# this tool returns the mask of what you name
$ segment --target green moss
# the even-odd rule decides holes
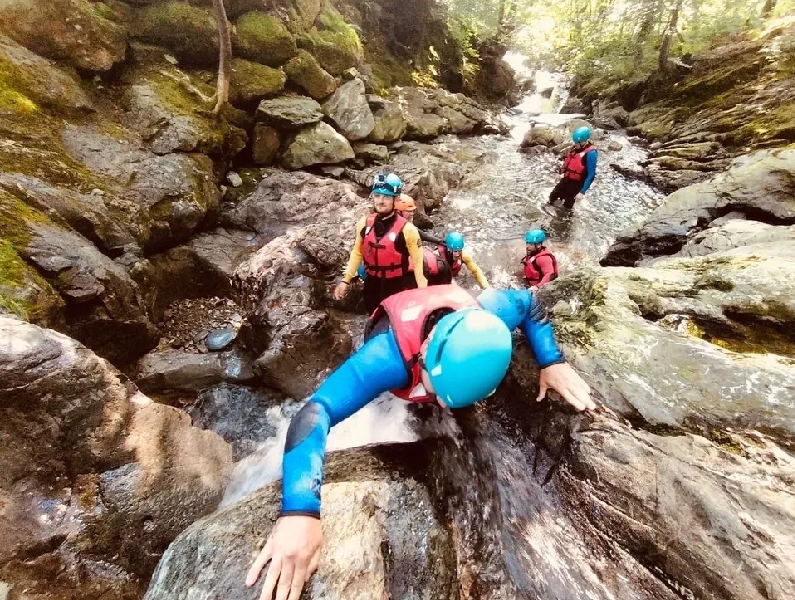
[[[150,6],[139,11],[133,29],[133,34],[141,40],[171,49],[180,60],[189,64],[203,64],[217,62],[218,52],[218,42],[216,22],[212,13],[208,10],[192,6],[186,3],[173,1]]]
[[[232,62],[232,72],[230,88],[230,95],[233,102],[246,102],[263,98],[280,92],[284,87],[286,79],[285,73],[280,70],[241,59],[235,58]]]
[[[715,429],[711,429],[708,434],[708,439],[717,445],[727,452],[743,457],[747,457],[747,454],[742,444],[729,433]]]
[[[235,54],[271,66],[280,66],[296,55],[297,51],[295,38],[278,18],[259,11],[252,11],[242,16],[237,22],[236,28],[237,34],[234,40],[234,46]]]
[[[285,65],[284,69],[290,81],[301,87],[313,98],[319,100],[324,98],[333,93],[336,88],[336,80],[329,73],[322,69],[314,57],[308,52],[304,50],[299,50],[297,56],[292,59]]]
[[[4,239],[20,248],[25,247],[31,239],[31,234],[28,227],[28,223],[52,224],[49,218],[44,214],[26,204],[13,195],[0,189],[0,229]]]
[[[327,3],[317,20],[319,26],[314,27],[298,40],[299,45],[313,54],[321,66],[332,75],[339,75],[348,69],[358,64],[363,58],[363,49],[357,33],[344,19],[335,8]]]

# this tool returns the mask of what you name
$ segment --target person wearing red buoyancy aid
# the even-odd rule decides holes
[[[438,244],[435,250],[423,247],[424,259],[424,272],[429,285],[442,285],[452,283],[453,279],[459,274],[463,266],[467,267],[480,287],[485,290],[490,287],[487,279],[470,254],[463,250],[464,244],[464,239],[462,234],[458,232],[451,232],[446,235],[445,239]],[[410,268],[414,267],[412,262]]]
[[[539,229],[527,231],[525,238],[526,246],[526,255],[521,261],[524,267],[524,275],[527,283],[531,290],[535,291],[541,286],[546,284],[557,278],[558,274],[557,262],[554,256],[543,244],[546,238],[545,233]]]
[[[562,198],[565,208],[572,209],[576,200],[581,200],[589,189],[595,177],[597,162],[597,150],[590,141],[591,131],[589,127],[580,127],[573,132],[572,137],[574,146],[564,159],[563,170],[563,176],[550,194],[548,204],[553,204]]]
[[[530,290],[485,290],[475,299],[459,286],[452,284],[402,291],[383,301],[368,321],[363,345],[325,379],[291,421],[286,437],[282,465],[282,493],[280,514],[266,542],[247,573],[245,585],[251,588],[264,579],[260,600],[271,600],[277,588],[277,599],[297,600],[303,587],[322,559],[321,495],[328,431],[387,391],[407,402],[439,403],[447,409],[458,410],[494,394],[507,372],[512,356],[512,330],[520,327],[539,366],[539,402],[551,388],[577,410],[595,410],[589,387],[568,363],[555,340],[552,324]]]
[[[356,239],[342,281],[335,287],[334,298],[339,301],[347,295],[350,282],[357,274],[360,264],[364,264],[363,298],[368,315],[386,298],[395,293],[408,289],[428,286],[422,269],[409,269],[410,259],[421,265],[423,257],[421,240],[417,228],[395,210],[395,202],[402,189],[402,183],[399,177],[393,173],[376,175],[372,190],[374,212],[361,219],[356,226]]]

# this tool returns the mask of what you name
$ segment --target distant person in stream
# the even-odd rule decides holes
[[[553,204],[562,199],[567,210],[573,208],[575,201],[582,200],[592,184],[596,174],[597,160],[597,151],[591,142],[591,129],[587,127],[580,127],[573,132],[572,137],[574,146],[565,157],[562,168],[563,176],[550,194],[548,204]]]
[[[558,271],[556,257],[543,245],[547,235],[542,230],[536,229],[527,232],[525,236],[526,254],[521,261],[524,268],[524,275],[527,284],[532,291],[536,291],[541,286],[545,285],[558,277]]]
[[[356,413],[384,392],[391,391],[397,398],[414,403],[437,403],[446,409],[462,409],[493,394],[507,373],[512,353],[512,328],[521,328],[540,367],[538,401],[542,401],[551,388],[577,410],[596,409],[587,384],[567,363],[556,342],[553,329],[542,306],[538,304],[529,290],[484,290],[476,299],[455,284],[400,291],[382,302],[367,321],[364,345],[331,374],[292,420],[287,433],[283,463],[281,512],[269,538],[247,574],[245,586],[253,587],[268,563],[260,599],[271,600],[275,589],[277,600],[299,600],[303,586],[320,563],[322,539],[320,498],[327,438],[330,428]]]
[[[348,293],[351,280],[357,275],[358,268],[362,262],[367,276],[364,280],[363,297],[368,314],[372,313],[384,299],[395,293],[416,287],[423,288],[428,285],[422,269],[410,269],[410,260],[421,265],[423,260],[422,244],[418,229],[395,210],[395,203],[403,188],[401,179],[393,173],[375,175],[371,196],[375,210],[360,220],[356,225],[354,245],[341,282],[335,287],[333,296],[337,300],[342,300]]]

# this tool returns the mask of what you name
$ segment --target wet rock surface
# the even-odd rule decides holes
[[[68,598],[129,598],[139,596],[161,552],[183,527],[216,507],[231,467],[231,448],[216,435],[191,427],[189,417],[182,411],[155,404],[129,384],[108,363],[83,346],[64,335],[0,315],[3,342],[0,346],[0,429],[0,461],[2,468],[0,491],[5,506],[0,528],[0,575],[9,593]]]

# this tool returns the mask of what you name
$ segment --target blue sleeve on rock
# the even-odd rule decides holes
[[[500,318],[512,330],[519,326],[527,338],[536,360],[541,368],[566,361],[555,340],[553,328],[543,307],[538,303],[530,290],[501,290],[489,289],[481,293],[477,298],[482,307]]]
[[[590,187],[595,177],[598,158],[598,153],[596,149],[587,153],[585,157],[586,177],[580,191],[582,193],[586,193]]]
[[[309,401],[293,419],[288,430],[283,463],[282,494],[282,505],[281,514],[295,514],[320,515],[320,487],[322,483],[327,436],[331,427],[352,415],[383,392],[407,386],[409,378],[394,335],[391,329],[371,338],[324,381]]]

